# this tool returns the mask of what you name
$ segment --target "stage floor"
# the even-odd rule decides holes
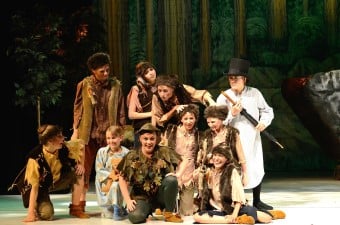
[[[335,180],[332,176],[320,177],[296,177],[292,178],[276,177],[265,178],[262,188],[262,200],[278,209],[285,211],[286,215],[286,219],[280,220],[274,220],[271,224],[278,225],[324,225],[339,224],[339,218],[337,217],[340,213],[340,180]],[[110,225],[131,224],[127,219],[122,221],[114,221],[110,219],[101,218],[100,214],[100,210],[96,202],[96,196],[92,187],[88,196],[86,211],[93,216],[89,219],[83,219],[73,218],[68,215],[68,206],[70,202],[71,194],[56,194],[50,195],[55,208],[55,221],[38,221],[34,223],[26,223],[41,225],[49,224],[58,225]],[[19,195],[0,195],[0,224],[7,225],[11,225],[26,224],[21,221],[26,215],[27,210],[23,206]],[[146,224],[164,224],[163,220],[150,219]],[[193,224],[192,216],[184,217],[184,225]],[[251,195],[247,192],[248,199],[251,199]]]

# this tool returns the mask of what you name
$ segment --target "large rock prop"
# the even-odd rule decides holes
[[[333,70],[333,71],[317,73],[311,76],[305,77],[291,78],[284,80],[281,87],[283,96],[305,126],[310,132],[314,139],[318,142],[322,149],[333,158],[340,162],[340,80],[340,70]]]

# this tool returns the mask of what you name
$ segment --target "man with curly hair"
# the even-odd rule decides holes
[[[90,75],[86,77],[78,83],[74,102],[73,119],[73,133],[71,139],[82,139],[85,143],[85,160],[84,165],[85,169],[84,180],[85,178],[84,191],[81,197],[81,203],[83,210],[85,210],[86,200],[86,195],[89,187],[90,179],[92,173],[97,152],[99,148],[106,146],[106,129],[112,125],[118,125],[122,126],[126,124],[126,120],[124,100],[124,95],[122,90],[121,83],[116,77],[111,75],[111,60],[109,54],[102,52],[97,52],[90,56],[87,61],[87,65],[90,72]]]

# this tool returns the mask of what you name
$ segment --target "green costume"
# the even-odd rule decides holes
[[[171,148],[164,146],[156,146],[153,154],[151,158],[147,158],[140,150],[132,150],[125,156],[117,167],[121,174],[131,187],[131,193],[130,191],[131,198],[137,201],[136,209],[132,212],[129,213],[129,220],[133,223],[141,223],[145,222],[147,217],[157,208],[163,208],[168,212],[172,212],[175,208],[178,191],[178,184],[176,176],[166,176],[166,174],[175,172],[177,166],[181,160],[180,156]]]

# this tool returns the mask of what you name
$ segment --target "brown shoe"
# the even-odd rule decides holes
[[[237,217],[236,219],[236,223],[239,224],[253,224],[251,225],[255,224],[255,221],[253,217],[251,216],[249,216],[245,214],[242,215]]]
[[[80,201],[79,204],[81,207],[83,212],[85,212],[86,201]]]
[[[89,218],[91,217],[87,214],[83,212],[82,207],[81,205],[76,205],[70,204],[69,209],[69,214],[78,218],[85,219]]]
[[[179,214],[175,214],[171,212],[165,212],[163,213],[164,217],[164,221],[167,222],[182,223],[183,221],[183,220]]]
[[[274,220],[279,219],[284,219],[286,216],[285,212],[284,212],[281,210],[268,210],[268,212],[272,215],[272,219]]]

